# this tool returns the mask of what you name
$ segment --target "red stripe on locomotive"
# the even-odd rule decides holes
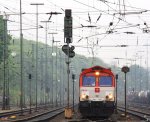
[[[88,69],[86,69],[83,71],[82,72],[80,75],[79,81],[80,79],[80,85],[79,83],[80,87],[82,87],[82,83],[83,79],[82,81],[83,77],[81,76],[93,76],[93,73],[95,76],[96,78],[97,76],[96,81],[96,86],[98,87],[99,86],[98,79],[97,78],[101,76],[108,76],[108,75],[112,77],[112,86],[110,87],[115,87],[116,83],[115,85],[115,79],[114,75],[111,71],[110,69],[107,69],[103,67],[99,66],[96,66],[92,67]],[[95,73],[97,72],[101,73],[100,74],[98,77]]]

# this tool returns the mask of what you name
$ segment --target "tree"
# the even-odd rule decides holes
[[[1,63],[3,58],[4,52],[4,44],[5,40],[6,42],[5,44],[7,45],[5,45],[7,48],[10,43],[11,38],[12,39],[11,35],[8,35],[7,30],[7,23],[6,25],[7,21],[8,20],[4,20],[2,14],[0,17],[0,63]],[[7,53],[9,53],[6,55],[10,56],[9,55],[10,50],[9,49]],[[7,36],[7,40],[6,40],[6,36]]]
[[[4,38],[3,40],[4,34],[4,25],[3,16],[0,16],[0,64],[2,62],[3,56],[3,42]]]

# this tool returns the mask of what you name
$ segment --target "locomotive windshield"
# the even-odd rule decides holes
[[[112,77],[110,76],[101,76],[99,79],[99,86],[112,86]]]
[[[95,86],[95,77],[91,76],[83,76],[83,80],[82,85],[85,86]]]

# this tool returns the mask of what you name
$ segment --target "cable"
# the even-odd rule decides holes
[[[122,19],[117,17],[113,14],[108,13],[104,11],[98,9],[89,5],[89,6],[88,5],[83,3],[76,0],[72,0],[74,1],[81,4],[85,6],[88,6],[89,7],[100,11],[101,12],[105,13],[118,19],[130,25],[131,25],[133,24],[129,23],[126,21]]]
[[[107,2],[100,1],[103,3],[114,11],[119,12],[107,4],[105,3]]]
[[[116,5],[123,6],[131,8],[143,10],[142,8],[139,8],[135,7],[122,4],[120,4],[120,0],[119,0],[119,4],[118,4],[114,2],[115,3],[108,1],[104,0],[104,2],[105,2]],[[103,2],[103,0],[98,0],[101,1]],[[146,9],[145,9],[144,10],[150,11]]]

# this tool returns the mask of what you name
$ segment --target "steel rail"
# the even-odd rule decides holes
[[[49,120],[63,112],[64,112],[64,108],[66,107],[59,107],[61,108],[53,109],[51,110],[46,112],[40,113],[36,115],[29,117],[15,120],[11,121],[13,122],[28,122],[26,121],[35,122],[40,122],[44,121]]]
[[[147,113],[139,110],[135,110],[133,107],[133,109],[129,108],[127,109],[127,113],[131,114],[131,115],[139,117],[141,119],[148,121],[150,121],[150,113]],[[124,113],[124,107],[119,106],[117,108],[119,111],[123,111]],[[137,109],[137,108],[136,107],[136,109]]]

